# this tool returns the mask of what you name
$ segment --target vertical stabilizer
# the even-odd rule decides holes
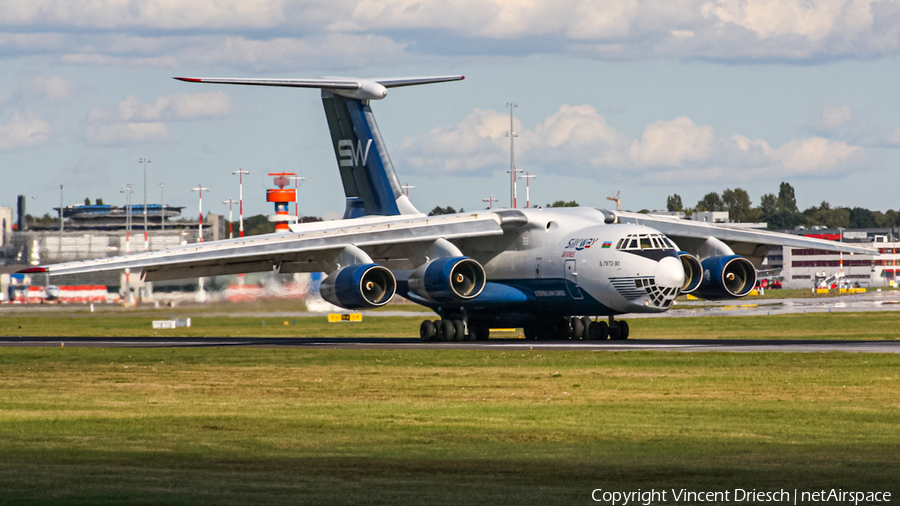
[[[366,101],[336,95],[327,90],[322,90],[322,99],[346,198],[345,219],[368,215],[394,215],[419,213],[403,193],[370,105]]]

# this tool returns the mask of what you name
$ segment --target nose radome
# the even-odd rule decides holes
[[[683,287],[685,274],[681,261],[677,258],[673,257],[665,257],[660,260],[657,266],[655,277],[655,281],[658,286],[667,287],[674,287],[679,288]]]

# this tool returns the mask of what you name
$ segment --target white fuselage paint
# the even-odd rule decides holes
[[[460,248],[464,253],[483,262],[488,281],[540,280],[567,279],[575,282],[580,290],[609,308],[622,313],[656,313],[666,311],[684,282],[684,269],[673,255],[674,249],[667,250],[671,256],[664,256],[661,261],[627,251],[616,249],[619,240],[630,235],[662,235],[656,230],[640,225],[618,224],[605,224],[601,213],[594,208],[566,208],[562,209],[528,209],[520,210],[528,220],[528,224],[520,227],[514,241],[510,242],[510,233],[503,236],[460,241]],[[638,288],[633,282],[639,280],[653,280],[652,286]],[[654,286],[673,290],[662,298]],[[654,292],[657,300],[663,303],[654,304]]]

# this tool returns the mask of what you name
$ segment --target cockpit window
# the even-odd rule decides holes
[[[615,249],[622,250],[659,250],[676,249],[673,242],[661,234],[640,235],[636,234],[632,234],[620,239]]]

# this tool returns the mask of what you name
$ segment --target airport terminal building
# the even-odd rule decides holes
[[[852,243],[872,247],[872,255],[841,254],[836,252],[812,249],[786,248],[771,251],[766,262],[773,268],[781,269],[784,286],[792,288],[810,288],[816,285],[818,280],[826,280],[842,270],[844,274],[843,280],[851,286],[870,287],[892,286],[896,282],[900,282],[900,228],[848,229],[807,229],[783,231],[787,233],[828,240]]]

